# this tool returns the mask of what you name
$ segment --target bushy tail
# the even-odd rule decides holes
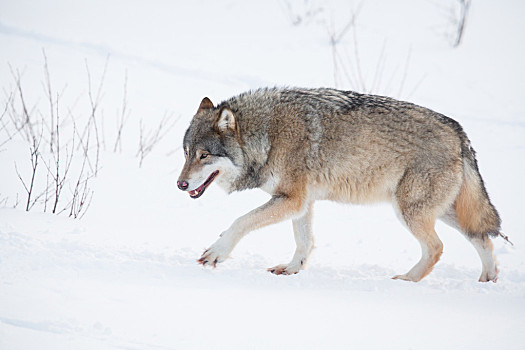
[[[475,156],[475,152],[470,145],[469,140],[465,136],[462,145],[462,150],[464,173],[464,179],[459,194],[456,199],[455,207],[459,224],[462,231],[470,235],[480,235],[487,234],[491,236],[503,236],[500,232],[501,224],[501,220],[497,211],[491,202],[489,197],[486,191],[484,183],[480,174]]]

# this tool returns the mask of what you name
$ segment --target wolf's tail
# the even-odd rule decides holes
[[[473,236],[487,234],[491,236],[501,236],[505,238],[500,232],[501,228],[501,220],[497,211],[491,202],[487,192],[477,164],[475,156],[475,152],[471,146],[469,141],[465,134],[462,134],[462,153],[464,173],[462,186],[455,202],[455,208],[459,225],[463,232]]]

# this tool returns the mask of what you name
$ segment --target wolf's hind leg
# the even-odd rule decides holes
[[[457,191],[457,174],[453,171],[436,172],[408,169],[398,186],[394,198],[394,206],[399,216],[420,244],[421,248],[421,260],[406,274],[396,276],[393,278],[417,282],[430,273],[440,258],[443,250],[443,245],[436,233],[434,228],[436,219],[454,199]]]
[[[422,256],[418,263],[408,272],[402,275],[397,275],[392,279],[399,279],[416,282],[420,281],[423,278],[430,273],[442,254],[443,249],[443,245],[436,233],[434,229],[434,220],[427,220],[429,221],[411,222],[406,222],[411,232],[419,242],[421,246]]]
[[[313,248],[314,242],[312,228],[313,206],[313,202],[308,205],[306,213],[301,217],[293,220],[293,226],[296,245],[296,250],[292,259],[288,264],[280,264],[267,270],[277,275],[289,275],[298,273],[300,270],[305,268],[308,259]]]
[[[492,242],[487,233],[472,235],[466,234],[460,227],[457,218],[456,211],[452,205],[449,209],[440,219],[448,225],[460,231],[475,248],[482,262],[482,272],[479,279],[480,282],[497,281],[498,272],[497,265],[493,252],[493,247]]]
[[[482,263],[482,271],[481,275],[479,279],[480,282],[486,282],[491,281],[496,282],[497,280],[498,271],[495,259],[493,255],[493,245],[490,239],[487,234],[484,234],[480,236],[472,236],[466,235],[467,238],[471,243],[474,247],[478,253],[481,259]]]

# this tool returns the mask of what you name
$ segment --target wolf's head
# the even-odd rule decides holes
[[[240,166],[243,158],[238,135],[238,126],[233,112],[226,106],[215,107],[209,98],[205,97],[202,101],[198,110],[184,136],[183,145],[186,161],[177,182],[178,188],[189,193],[191,198],[199,198],[214,180],[228,192],[232,191],[234,182],[240,172]]]

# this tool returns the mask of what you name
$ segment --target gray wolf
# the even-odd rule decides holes
[[[313,204],[317,199],[356,204],[389,201],[401,220],[421,245],[421,260],[406,273],[392,278],[416,282],[429,274],[442,254],[443,245],[434,228],[437,218],[459,230],[473,245],[481,258],[482,272],[479,281],[496,281],[498,272],[490,238],[500,234],[501,220],[486,191],[470,141],[460,125],[452,119],[423,107],[385,97],[328,89],[267,88],[241,94],[215,106],[208,97],[203,99],[184,136],[183,145],[186,160],[176,185],[193,198],[200,198],[212,182],[216,183],[228,192],[259,188],[272,195],[268,202],[235,220],[203,254],[198,261],[204,266],[213,266],[226,260],[238,242],[249,232],[291,218],[297,247],[291,262],[267,269],[275,274],[295,274],[304,268],[314,245],[312,230]]]

